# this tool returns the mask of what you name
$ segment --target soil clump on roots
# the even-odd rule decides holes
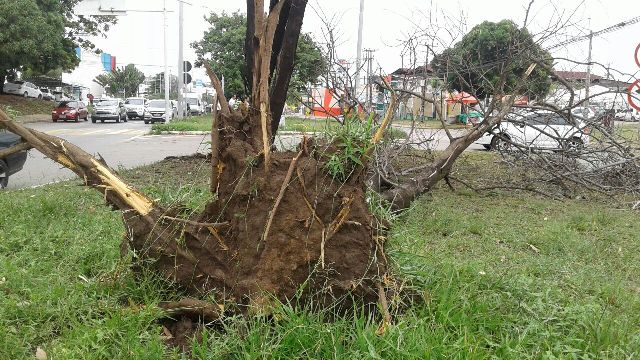
[[[128,233],[124,243],[135,252],[138,264],[154,268],[194,297],[208,296],[238,305],[241,313],[261,311],[273,300],[309,303],[323,307],[334,306],[345,309],[356,303],[371,305],[378,301],[378,285],[386,270],[386,263],[377,224],[367,205],[362,177],[353,178],[346,182],[338,182],[324,170],[325,154],[309,141],[303,141],[298,152],[275,152],[266,157],[262,151],[263,145],[256,133],[257,116],[244,109],[225,116],[219,113],[220,131],[219,144],[212,153],[213,167],[212,180],[216,186],[215,199],[207,204],[203,213],[184,220],[184,212],[176,208],[165,209],[156,223],[144,221],[134,212],[124,212]],[[270,162],[265,166],[265,157]]]

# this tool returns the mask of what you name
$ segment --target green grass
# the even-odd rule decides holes
[[[442,187],[421,198],[395,221],[387,242],[387,252],[399,281],[419,294],[419,300],[395,316],[394,325],[382,336],[375,335],[379,322],[362,315],[330,321],[332,313],[295,310],[286,304],[276,308],[274,319],[233,317],[223,320],[220,329],[205,329],[201,341],[192,340],[191,349],[193,359],[304,358],[312,359],[503,358],[594,358],[623,359],[640,357],[640,225],[635,212],[596,202],[580,201],[555,202],[521,193],[496,192],[480,195],[459,190],[456,194]],[[155,303],[180,296],[150,273],[136,281],[129,269],[129,259],[120,259],[119,245],[125,230],[117,213],[104,206],[102,198],[94,191],[79,186],[74,181],[32,189],[0,192],[0,263],[0,359],[32,359],[38,346],[55,359],[177,359],[181,356],[163,344]],[[206,160],[199,160],[187,166],[176,161],[125,172],[125,176],[151,196],[165,202],[184,202],[197,209],[208,199]]]
[[[320,118],[316,119],[308,119],[293,117],[286,119],[285,126],[281,127],[278,131],[290,131],[312,133],[319,132],[323,133],[342,125],[332,118],[324,119]],[[152,134],[159,134],[166,131],[211,131],[212,119],[211,115],[204,115],[202,116],[192,117],[182,120],[172,122],[168,124],[153,124],[151,131]],[[390,132],[394,138],[406,138],[406,132],[393,128]]]
[[[212,121],[212,115],[203,115],[201,116],[196,116],[187,118],[177,121],[173,121],[167,124],[157,123],[152,125],[151,134],[159,134],[165,131],[211,131]]]
[[[33,99],[31,98],[27,99],[23,97],[11,95],[0,95],[0,109],[6,112],[12,117],[19,116],[41,114],[45,114],[50,115],[52,110],[55,106],[55,102]]]

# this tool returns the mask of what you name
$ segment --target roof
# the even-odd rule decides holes
[[[424,66],[420,66],[413,68],[399,68],[390,74],[393,75],[422,75],[426,73],[427,74],[432,74],[433,72],[433,68],[429,65],[422,65]]]
[[[561,78],[565,80],[573,81],[578,80],[585,80],[587,77],[587,72],[567,71],[554,71],[554,75],[553,76],[557,78]],[[598,80],[602,79],[602,77],[597,75],[591,74],[590,79],[592,80],[590,81]]]
[[[24,81],[30,82],[39,87],[60,87],[71,86],[71,84],[66,83],[61,81],[61,80],[56,78],[43,75],[39,75],[41,76],[36,76],[24,79]]]

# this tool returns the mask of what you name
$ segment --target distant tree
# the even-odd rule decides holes
[[[164,84],[164,72],[160,72],[149,79],[149,87],[147,91],[148,98],[157,99],[164,98],[165,89]],[[178,96],[178,77],[175,75],[170,75],[170,98],[175,100]]]
[[[73,13],[73,8],[81,0],[28,0],[12,1],[2,0],[0,4],[0,49],[0,84],[4,83],[7,75],[27,70],[32,74],[43,74],[51,70],[69,70],[74,68],[80,63],[74,49],[80,47],[98,52],[95,46],[88,38],[104,34],[115,21],[115,17],[109,16],[78,16]]]
[[[109,73],[99,75],[93,80],[98,84],[108,89],[107,93],[113,96],[119,96],[123,95],[127,97],[136,95],[138,90],[139,85],[143,83],[145,76],[140,70],[136,68],[134,64],[129,64],[124,67],[118,68]]]
[[[476,26],[457,43],[440,54],[435,56],[432,62],[432,66],[439,77],[446,79],[446,85],[449,89],[470,92],[481,98],[485,98],[491,95],[502,95],[511,93],[520,88],[521,95],[528,95],[532,97],[540,97],[546,95],[551,87],[550,75],[547,69],[541,66],[536,67],[527,82],[526,87],[522,89],[521,78],[533,61],[542,61],[552,68],[551,55],[536,42],[526,28],[520,28],[513,22],[509,20],[504,20],[497,23],[486,21]]]
[[[205,33],[203,39],[191,44],[198,56],[197,66],[201,66],[206,56],[211,58],[210,64],[215,72],[225,78],[225,95],[229,97],[236,95],[243,97],[248,94],[246,86],[245,53],[244,51],[247,19],[245,14],[238,12],[230,14],[223,12],[219,14],[213,13],[206,19],[211,26]],[[295,65],[289,89],[289,95],[298,93],[304,89],[305,84],[315,81],[322,74],[326,63],[318,46],[309,34],[301,34],[298,41],[295,57]]]

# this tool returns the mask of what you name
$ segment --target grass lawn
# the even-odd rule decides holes
[[[56,104],[55,102],[34,99],[11,95],[0,95],[0,108],[12,117],[28,115],[42,114],[46,114],[50,115]]]
[[[227,317],[218,328],[205,330],[201,340],[191,342],[191,356],[198,359],[299,358],[319,359],[532,358],[593,358],[624,359],[640,357],[640,226],[636,212],[586,200],[557,202],[522,193],[494,192],[481,195],[461,190],[454,193],[441,186],[417,201],[412,208],[396,219],[387,240],[387,253],[399,281],[419,294],[419,300],[394,316],[394,324],[382,335],[376,335],[378,320],[360,316],[329,321],[331,314],[292,309],[288,304],[276,308],[274,319]],[[95,191],[83,188],[76,180],[33,189],[0,192],[0,271],[0,359],[31,359],[39,346],[53,359],[181,359],[181,355],[163,344],[161,326],[155,321],[161,316],[154,306],[160,299],[173,300],[180,295],[150,273],[135,280],[127,259],[120,259],[119,245],[125,230],[117,213],[108,209]],[[153,197],[165,203],[181,202],[198,209],[208,200],[207,160],[173,160],[125,172],[124,176]]]
[[[320,132],[324,133],[342,125],[332,118],[324,119],[320,118],[316,119],[309,119],[294,117],[288,117],[285,122],[285,126],[280,127],[279,131],[290,131],[310,133]],[[168,124],[153,124],[151,131],[152,134],[159,134],[165,131],[210,131],[212,123],[212,115],[204,115],[202,116],[192,117],[179,121],[175,121]],[[402,131],[393,129],[392,134],[397,138],[406,138],[406,133]]]

